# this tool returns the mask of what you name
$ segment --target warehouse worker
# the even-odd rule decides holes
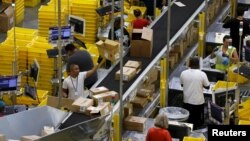
[[[113,33],[114,40],[119,40],[121,37],[121,17],[116,17],[114,23],[114,35]],[[124,32],[123,40],[123,44],[125,47],[129,47],[130,45],[130,37],[128,31],[127,32],[126,28],[123,27],[123,34]],[[112,36],[111,30],[112,29],[110,29],[108,38],[111,39],[111,34]]]
[[[243,40],[245,36],[250,35],[250,26],[249,28],[250,22],[245,19],[244,20],[243,14],[244,16],[244,9],[242,7],[238,7],[237,12],[237,17],[235,18],[230,19],[230,20],[223,24],[223,28],[229,28],[230,30],[230,35],[232,39],[232,46],[234,46],[237,50],[238,54],[239,52],[239,48],[242,48],[241,49],[240,61],[241,59],[242,61],[242,52]],[[242,33],[241,41],[240,41],[239,28],[242,27],[243,30]],[[241,47],[239,47],[239,44],[241,42],[241,46]],[[242,25],[240,25],[240,22],[242,22]]]
[[[70,44],[66,45],[65,49],[69,57],[67,61],[67,65],[66,69],[69,74],[70,70],[70,65],[73,64],[77,64],[79,66],[80,72],[87,71],[93,68],[94,64],[93,63],[92,58],[88,52],[89,51],[83,50],[78,50],[73,44]],[[85,86],[89,89],[91,88],[93,84],[97,81],[97,72],[94,72],[93,75],[86,79],[84,83],[85,83]]]
[[[189,115],[188,122],[193,124],[195,129],[203,125],[204,121],[204,101],[205,103],[203,92],[203,87],[207,89],[209,89],[210,85],[207,75],[202,71],[199,68],[199,58],[195,57],[191,58],[190,57],[189,65],[189,69],[183,71],[180,76],[181,85],[183,86],[183,92],[184,94],[183,99],[184,105],[183,103],[183,108],[187,109],[189,111]]]
[[[216,48],[214,50],[211,55],[211,57],[212,59],[215,55],[216,57],[216,64],[215,68],[222,71],[226,71],[229,66],[233,63],[236,63],[239,59],[237,51],[235,47],[231,46],[230,47],[231,40],[229,35],[225,35],[223,38],[223,45],[219,46]]]
[[[4,102],[0,100],[0,117],[3,117],[4,116],[5,104]]]
[[[132,24],[133,24],[133,28],[136,29],[142,29],[143,27],[147,27],[150,23],[148,20],[144,19],[141,17],[141,13],[140,9],[135,9],[133,12],[135,17],[137,18],[134,20]]]
[[[80,72],[79,66],[76,64],[71,64],[70,66],[70,70],[69,75],[63,82],[62,90],[63,92],[63,97],[67,97],[71,99],[77,99],[78,97],[82,97],[86,98],[88,96],[85,92],[84,94],[84,80],[94,74],[99,66],[99,64],[95,66],[90,70],[82,72]]]
[[[146,138],[146,141],[172,141],[172,138],[168,130],[168,126],[169,126],[168,122],[168,118],[166,114],[162,113],[158,114],[154,121],[154,126],[156,127],[153,127],[149,128]]]

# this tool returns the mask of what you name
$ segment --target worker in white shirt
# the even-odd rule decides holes
[[[99,66],[99,64],[95,66],[90,70],[88,71],[80,72],[79,66],[76,64],[71,64],[70,67],[70,71],[69,75],[63,82],[62,90],[63,94],[63,97],[68,97],[66,98],[74,99],[74,100],[80,97],[83,97],[85,98],[89,95],[85,93],[84,92],[84,80],[94,74]]]

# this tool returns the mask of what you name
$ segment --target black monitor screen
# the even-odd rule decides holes
[[[10,91],[17,90],[17,76],[8,76],[4,77],[0,77],[0,91]]]
[[[61,38],[62,40],[66,39],[70,39],[71,35],[71,27],[69,26],[64,26],[62,27],[61,28]],[[54,41],[52,40],[58,40],[58,27],[50,27],[49,30],[49,36],[50,40]]]
[[[69,17],[69,24],[74,28],[74,32],[77,33],[84,35],[85,35],[85,20],[83,18],[71,15]]]

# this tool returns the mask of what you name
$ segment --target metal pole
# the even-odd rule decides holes
[[[62,51],[61,42],[61,0],[58,0],[58,45],[57,43],[58,47],[58,55],[59,53],[58,62],[58,71],[59,87],[58,94],[59,98],[58,107],[59,109],[61,105],[62,91],[62,56],[61,49]]]
[[[167,70],[166,74],[167,78],[166,79],[167,83],[166,81],[166,98],[165,96],[166,100],[166,107],[168,104],[168,91],[169,93],[168,89],[169,75],[169,69],[170,71],[169,66],[169,59],[170,43],[170,35],[171,19],[171,7],[172,5],[171,0],[168,0],[168,15],[167,19],[168,17],[167,22],[167,45],[166,56],[167,60],[166,63],[167,61],[166,69],[167,67],[166,72]]]
[[[123,125],[121,123],[123,123],[122,118],[123,120],[123,100],[122,102],[123,94],[123,45],[124,33],[123,29],[124,25],[124,0],[121,0],[121,28],[120,26],[121,31],[120,46],[120,94],[119,92],[120,96],[120,109],[119,113],[120,117],[120,136],[119,135],[120,139],[119,140],[121,141],[122,139],[122,133]]]
[[[12,2],[12,7],[14,7],[14,13],[13,28],[13,33],[14,35],[13,36],[14,40],[13,38],[14,44],[14,60],[12,66],[13,64],[12,69],[12,74],[15,75],[17,74],[17,55],[16,40],[16,27],[15,29],[16,21],[16,4],[14,0]]]
[[[112,7],[111,20],[111,39],[114,40],[114,3],[115,5],[114,0],[112,0]]]

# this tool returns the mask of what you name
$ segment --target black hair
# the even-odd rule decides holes
[[[77,48],[73,45],[75,44],[69,43],[71,44],[67,44],[65,47],[65,50],[66,52],[75,50]]]
[[[237,10],[237,16],[243,16],[244,14],[245,9],[242,7],[238,7]]]
[[[116,28],[120,28],[121,22],[121,17],[116,17],[114,23],[114,27]]]
[[[232,39],[231,38],[229,35],[225,35],[223,38],[223,42],[228,39]]]
[[[189,61],[189,67],[193,69],[199,69],[200,65],[199,67],[199,58],[197,57],[191,57]]]
[[[134,12],[134,16],[136,17],[140,17],[141,16],[141,12],[140,9],[136,9],[132,12]]]

